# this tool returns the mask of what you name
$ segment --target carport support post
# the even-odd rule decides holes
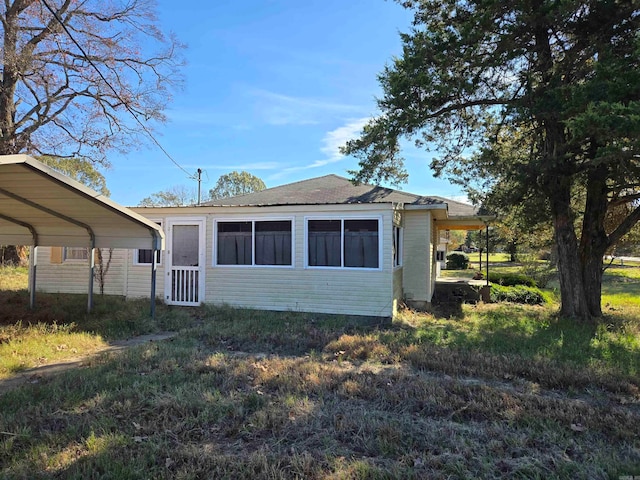
[[[33,245],[30,250],[30,264],[29,287],[29,295],[30,309],[34,309],[35,307],[36,278],[37,256],[37,245]]]
[[[490,224],[486,223],[486,285],[489,286],[489,225]]]
[[[89,273],[89,282],[88,295],[87,312],[90,313],[93,307],[93,294],[94,280],[95,258],[95,242],[92,238],[91,246],[89,250],[89,266],[90,264]]]
[[[158,250],[156,250],[154,245],[154,249],[152,249],[151,277],[151,287],[150,310],[151,318],[155,321],[155,312],[156,290],[156,275],[157,271],[156,256]]]

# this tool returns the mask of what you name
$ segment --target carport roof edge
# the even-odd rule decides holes
[[[20,154],[0,156],[0,223],[0,244],[32,244],[33,241],[15,241],[21,238],[25,240],[34,237],[24,224],[31,225],[38,234],[38,245],[59,246],[89,246],[91,234],[83,226],[88,226],[95,234],[95,246],[100,247],[139,248],[164,248],[164,233],[156,223],[100,194],[76,181],[57,172],[29,156]],[[42,182],[37,192],[30,193],[29,187]],[[22,183],[10,180],[11,174],[18,177]],[[36,198],[50,193],[46,200]]]

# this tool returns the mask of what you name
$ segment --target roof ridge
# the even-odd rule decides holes
[[[349,181],[349,179],[340,176],[335,174],[327,174],[321,176],[300,180],[272,187],[267,188],[260,191],[270,190],[283,187],[286,187],[298,184],[317,180],[328,177],[336,177],[345,180]],[[258,193],[257,191],[252,193]],[[244,194],[249,195],[250,194]]]

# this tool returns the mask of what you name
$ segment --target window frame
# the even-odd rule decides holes
[[[290,269],[295,268],[295,217],[279,216],[277,217],[248,217],[218,218],[213,221],[212,262],[212,267],[219,268],[267,268]],[[287,265],[256,264],[256,247],[255,235],[256,233],[255,226],[256,222],[283,222],[287,221],[291,223],[291,264]],[[218,264],[218,223],[233,223],[235,222],[242,222],[251,223],[251,235],[252,241],[251,258],[252,264]]]
[[[152,262],[146,263],[139,262],[139,254],[140,250],[153,250],[151,249],[135,249],[133,259],[133,266],[143,266],[147,267],[152,265]],[[162,254],[163,250],[157,250],[157,255],[160,259],[156,262],[156,266],[162,266],[162,261],[163,256]],[[154,222],[158,224],[163,229],[164,219],[158,219],[150,218],[149,220]]]
[[[62,263],[88,263],[89,259],[89,247],[63,247],[62,254]],[[86,258],[81,259],[77,258],[68,258],[67,253],[69,249],[83,249],[86,253]]]
[[[399,268],[403,266],[403,251],[404,249],[403,245],[404,241],[404,227],[394,224],[392,231],[392,266],[394,269]],[[394,246],[395,248],[395,256],[394,253]]]
[[[350,214],[350,215],[316,215],[304,217],[304,269],[331,270],[365,271],[382,271],[384,266],[384,236],[383,215],[373,215],[369,214],[357,215]],[[344,249],[344,245],[345,229],[344,224],[345,220],[377,220],[378,226],[378,267],[351,267],[345,266]],[[341,248],[341,266],[317,266],[309,264],[309,222],[314,220],[339,220],[341,223],[341,238],[340,242]]]

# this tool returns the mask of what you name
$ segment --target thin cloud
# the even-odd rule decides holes
[[[276,126],[291,125],[313,125],[332,120],[337,115],[353,114],[364,110],[360,106],[307,97],[297,97],[259,89],[251,89],[248,94],[258,99],[256,105],[257,113],[267,124]]]
[[[329,132],[324,136],[323,141],[324,146],[320,149],[327,157],[329,161],[340,161],[344,156],[340,151],[340,148],[346,144],[346,142],[359,136],[363,128],[369,120],[369,118],[360,118],[349,122],[349,123]]]
[[[370,119],[367,117],[349,121],[344,125],[328,132],[324,136],[322,140],[322,146],[320,150],[325,156],[325,158],[317,160],[307,165],[290,167],[285,168],[269,177],[271,179],[278,179],[290,173],[322,167],[342,160],[346,157],[340,152],[340,148],[348,141],[358,136],[365,125]]]
[[[251,163],[238,164],[216,165],[206,165],[204,168],[219,170],[223,170],[234,171],[242,170],[250,172],[254,170],[265,170],[278,169],[282,167],[282,164],[277,162],[255,162]]]

